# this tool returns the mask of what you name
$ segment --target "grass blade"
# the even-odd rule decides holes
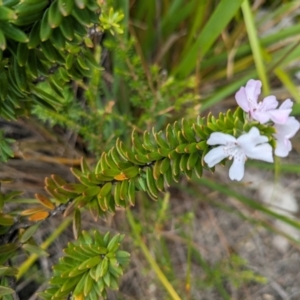
[[[250,5],[248,0],[245,0],[242,5],[242,9],[244,17],[246,27],[248,34],[249,39],[251,48],[253,53],[253,56],[257,71],[259,77],[262,82],[263,89],[263,93],[268,96],[270,92],[270,89],[263,60],[258,38],[255,26],[254,19],[252,14]]]
[[[178,66],[173,72],[180,77],[185,77],[189,75],[193,70],[197,60],[199,57],[203,57],[208,51],[213,44],[240,7],[243,0],[238,0],[234,1],[230,0],[222,0],[219,4],[201,32],[195,43],[188,53],[185,54]]]

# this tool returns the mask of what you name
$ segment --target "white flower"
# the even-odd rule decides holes
[[[224,159],[228,157],[234,160],[229,170],[229,176],[231,180],[241,180],[244,175],[244,165],[247,157],[254,159],[262,160],[269,162],[273,162],[272,148],[270,144],[268,144],[268,138],[265,136],[261,136],[259,131],[256,127],[252,127],[250,131],[242,135],[237,139],[231,135],[218,132],[212,133],[207,141],[207,144],[212,145],[221,145],[211,150],[205,155],[204,160],[209,167],[213,167]]]
[[[274,125],[276,132],[274,136],[276,139],[277,143],[275,151],[275,155],[281,157],[286,157],[291,150],[292,149],[292,145],[290,141],[290,140],[296,133],[299,129],[300,127],[300,123],[294,118],[296,117],[289,117],[286,123],[284,124],[276,124]]]

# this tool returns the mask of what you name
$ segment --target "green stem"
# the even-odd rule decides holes
[[[246,28],[248,35],[250,44],[253,54],[253,56],[256,67],[258,74],[259,77],[262,82],[263,90],[264,94],[267,95],[270,93],[270,90],[266,73],[265,67],[263,61],[262,55],[256,30],[255,25],[254,19],[252,13],[250,5],[248,0],[244,0],[244,1],[241,6],[244,17]]]
[[[130,210],[127,210],[127,220],[128,220],[134,235],[136,239],[136,241],[143,252],[146,258],[150,265],[157,275],[159,279],[171,297],[171,298],[175,300],[179,300],[181,299],[172,286],[156,262],[151,255],[151,254],[144,242],[143,242],[138,230],[137,224],[135,222],[132,214]]]

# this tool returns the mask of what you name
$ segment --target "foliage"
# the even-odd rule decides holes
[[[3,162],[7,162],[10,157],[13,157],[13,152],[10,145],[11,144],[15,142],[13,139],[7,138],[4,137],[3,131],[0,131],[0,161]]]
[[[102,237],[96,230],[91,237],[87,232],[82,232],[77,240],[73,243],[69,243],[67,248],[64,249],[65,255],[54,268],[54,275],[50,282],[51,286],[44,292],[40,295],[44,299],[61,299],[67,296],[71,293],[75,299],[96,299],[99,297],[106,297],[106,287],[114,289],[118,289],[118,279],[123,273],[123,268],[128,263],[130,254],[127,252],[118,250],[121,241],[125,236],[116,235],[111,238],[109,233]]]
[[[73,1],[44,1],[6,1],[2,4],[1,25],[1,86],[6,88],[1,88],[1,116],[10,120],[28,113],[33,104],[38,104],[50,109],[55,109],[62,106],[64,102],[63,91],[66,84],[73,79],[81,80],[83,76],[89,75],[90,68],[96,64],[89,47],[93,44],[88,31],[98,22],[98,12],[100,7],[91,1],[78,1],[75,6]],[[51,88],[51,93],[42,89],[39,83],[46,80]]]

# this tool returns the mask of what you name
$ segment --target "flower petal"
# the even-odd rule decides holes
[[[279,157],[286,157],[292,149],[292,145],[290,141],[291,140],[285,139],[278,139],[276,145],[275,151],[275,155]]]
[[[261,82],[258,80],[254,80],[252,79],[247,82],[246,87],[241,87],[239,91],[236,93],[235,97],[238,104],[242,109],[246,112],[252,111],[257,108],[257,100],[259,95],[261,91]]]
[[[246,85],[246,87],[248,95],[253,95],[254,97],[258,97],[261,92],[261,88],[262,84],[260,80],[249,79]]]
[[[263,124],[267,123],[270,119],[270,116],[268,112],[262,112],[258,110],[255,111],[251,114],[252,118],[258,121],[259,121],[259,123]]]
[[[238,104],[245,112],[249,112],[251,109],[248,101],[246,89],[243,87],[242,86],[236,94],[235,93],[235,98]]]
[[[251,114],[254,119],[258,121],[262,124],[264,124],[270,120],[270,116],[269,111],[271,110],[275,110],[278,105],[278,101],[277,101],[275,96],[269,96],[265,98],[264,99],[264,100],[258,104],[258,105],[257,109],[252,112],[252,114]]]
[[[245,152],[250,146],[252,148],[259,144],[263,143],[268,142],[268,138],[265,136],[260,135],[260,134],[259,130],[255,127],[252,127],[249,132],[242,135],[237,139],[238,144],[242,147]]]
[[[275,124],[275,126],[276,132],[274,136],[279,139],[281,138],[285,138],[289,139],[293,137],[299,129],[300,128],[300,124],[298,120],[295,119],[295,117],[289,117],[286,122],[285,124]]]
[[[276,97],[271,95],[264,98],[260,105],[259,110],[262,111],[267,111],[276,109],[278,105],[278,100],[277,102]]]
[[[243,178],[244,174],[244,170],[245,160],[243,159],[234,159],[232,164],[229,170],[229,176],[231,180],[236,180],[240,181]]]
[[[292,149],[292,145],[289,139],[293,137],[299,129],[300,127],[300,123],[294,118],[296,117],[289,117],[286,123],[284,124],[275,124],[276,134],[275,132],[274,136],[276,139],[277,144],[276,142],[275,155],[276,155],[280,157],[286,157],[291,150]]]
[[[210,168],[214,166],[220,162],[225,158],[228,156],[224,151],[224,147],[223,146],[219,146],[219,147],[214,148],[207,153],[204,157],[204,160]]]
[[[293,109],[276,109],[278,110],[269,111],[269,115],[271,120],[276,124],[285,124],[287,121],[292,110]]]
[[[286,99],[280,106],[279,109],[291,109],[293,105],[293,103],[290,99]]]
[[[268,162],[272,162],[274,161],[273,158],[272,148],[270,144],[266,143],[253,147],[249,147],[249,148],[245,150],[245,155],[250,158],[264,161]]]
[[[219,132],[216,132],[212,133],[207,141],[207,144],[212,145],[224,145],[229,142],[236,142],[236,138],[228,134],[226,134]]]

